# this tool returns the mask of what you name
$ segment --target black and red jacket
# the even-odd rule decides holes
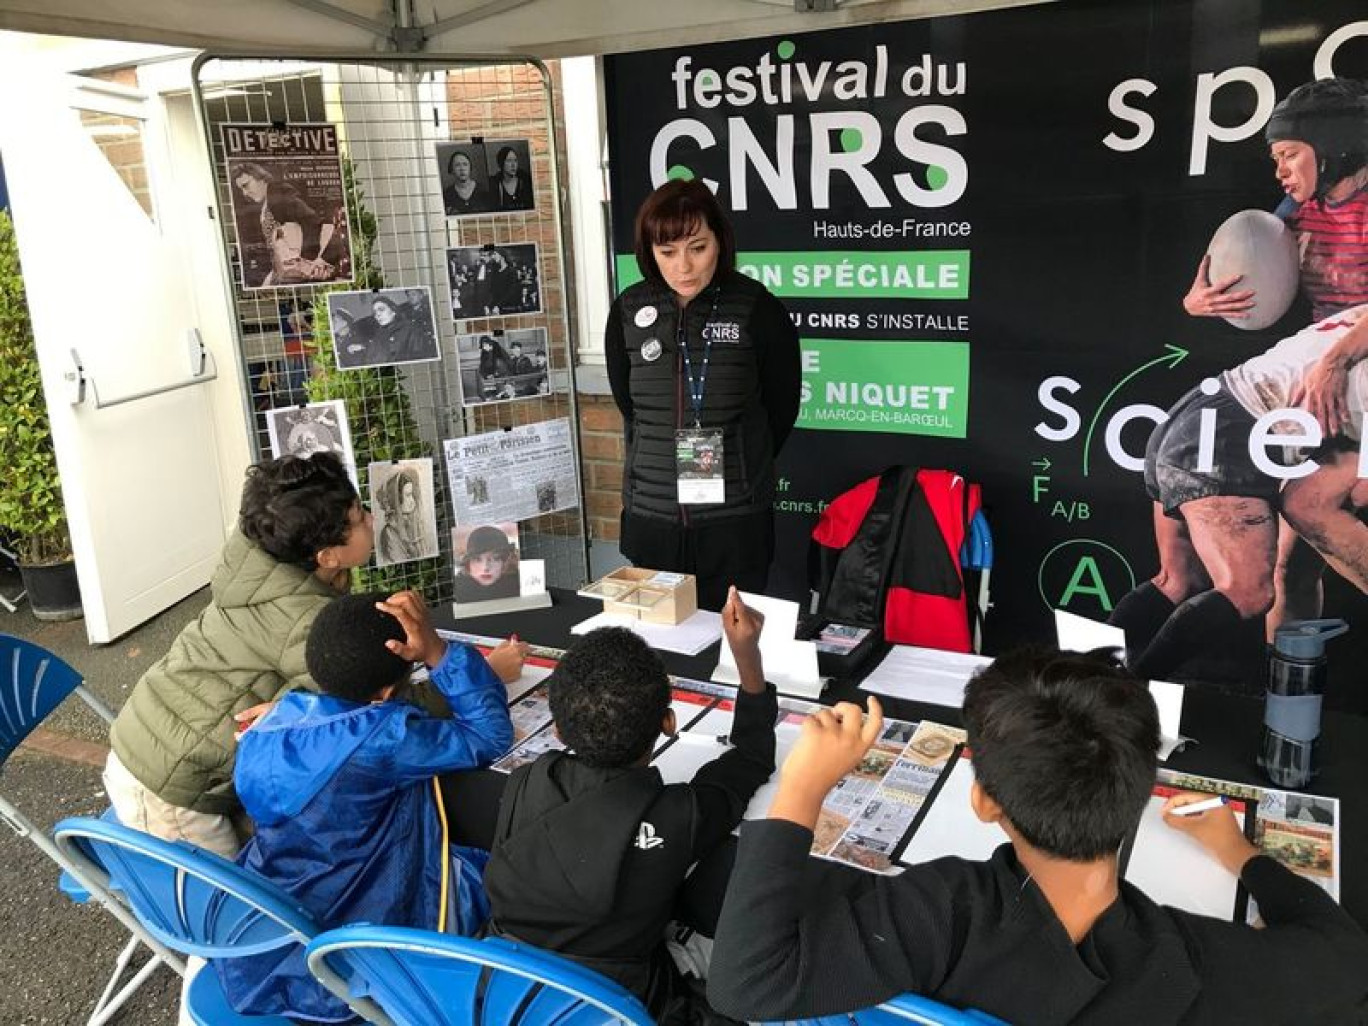
[[[979,486],[951,471],[893,467],[839,495],[823,512],[813,532],[815,558],[809,574],[820,596],[820,616],[833,622],[865,626],[882,625],[886,641],[968,653],[972,649],[970,616],[959,552],[980,504]]]

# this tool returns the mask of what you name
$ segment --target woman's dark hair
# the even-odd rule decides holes
[[[976,780],[1026,841],[1052,857],[1087,862],[1114,853],[1137,823],[1155,782],[1160,734],[1157,708],[1147,688],[1105,651],[1083,654],[1030,646],[1001,656],[971,679],[966,688],[963,712]]]
[[[359,498],[342,462],[335,454],[322,452],[307,458],[286,455],[248,468],[240,505],[239,528],[246,537],[279,561],[311,571],[317,569],[316,555],[320,550],[345,543],[351,526],[350,515]]]
[[[671,702],[669,679],[659,655],[632,631],[618,627],[599,628],[572,643],[548,681],[549,705],[560,737],[580,759],[592,766],[607,768],[629,767],[651,751]]]
[[[237,165],[231,178],[235,183],[238,177],[245,174],[254,179],[269,184],[274,182],[274,176],[266,169],[256,162],[243,162]]]
[[[517,155],[517,150],[512,146],[506,145],[499,148],[496,154],[496,164],[499,174],[503,174],[503,166],[508,154]]]
[[[733,229],[721,206],[709,188],[700,181],[674,179],[659,187],[643,202],[637,213],[634,231],[635,253],[639,269],[647,280],[658,283],[664,282],[652,251],[652,245],[661,245],[685,238],[704,225],[712,230],[719,244],[717,274],[734,270],[736,253]]]
[[[457,156],[465,157],[467,162],[471,167],[473,173],[474,169],[474,162],[470,153],[466,149],[456,148],[449,156],[447,161],[446,168],[448,175],[453,174],[453,167],[454,161]]]
[[[514,547],[502,530],[489,524],[473,529],[466,542],[466,547],[461,560],[463,565],[474,556],[487,553],[506,555],[514,551]]]

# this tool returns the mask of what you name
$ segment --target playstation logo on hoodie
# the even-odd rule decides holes
[[[642,821],[639,826],[634,846],[643,850],[648,850],[664,846],[664,839],[656,835],[654,826],[650,822]]]

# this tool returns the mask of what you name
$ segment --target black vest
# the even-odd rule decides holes
[[[755,305],[764,293],[763,286],[736,272],[724,273],[683,309],[684,331],[696,380],[700,372],[705,350],[704,329],[713,337],[699,423],[702,428],[719,430],[723,433],[725,502],[687,507],[690,522],[720,520],[770,509],[776,481],[768,416],[761,402],[761,378],[750,322]],[[624,509],[630,514],[678,520],[675,430],[693,426],[694,419],[683,355],[678,344],[681,312],[673,292],[666,285],[645,281],[626,289],[619,298],[625,348],[631,365],[629,385],[634,414],[627,431],[623,484]],[[656,311],[653,321],[649,315],[640,315],[648,306]]]

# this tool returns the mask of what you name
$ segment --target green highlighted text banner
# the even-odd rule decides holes
[[[738,270],[759,281],[779,297],[823,299],[932,299],[961,300],[969,297],[970,252],[966,250],[883,252],[825,250],[808,252],[769,251],[737,253]],[[621,290],[642,279],[633,255],[617,256],[618,285]]]
[[[802,405],[796,426],[816,430],[873,431],[959,438],[966,438],[969,382],[969,345],[963,342],[802,339],[803,361]]]

